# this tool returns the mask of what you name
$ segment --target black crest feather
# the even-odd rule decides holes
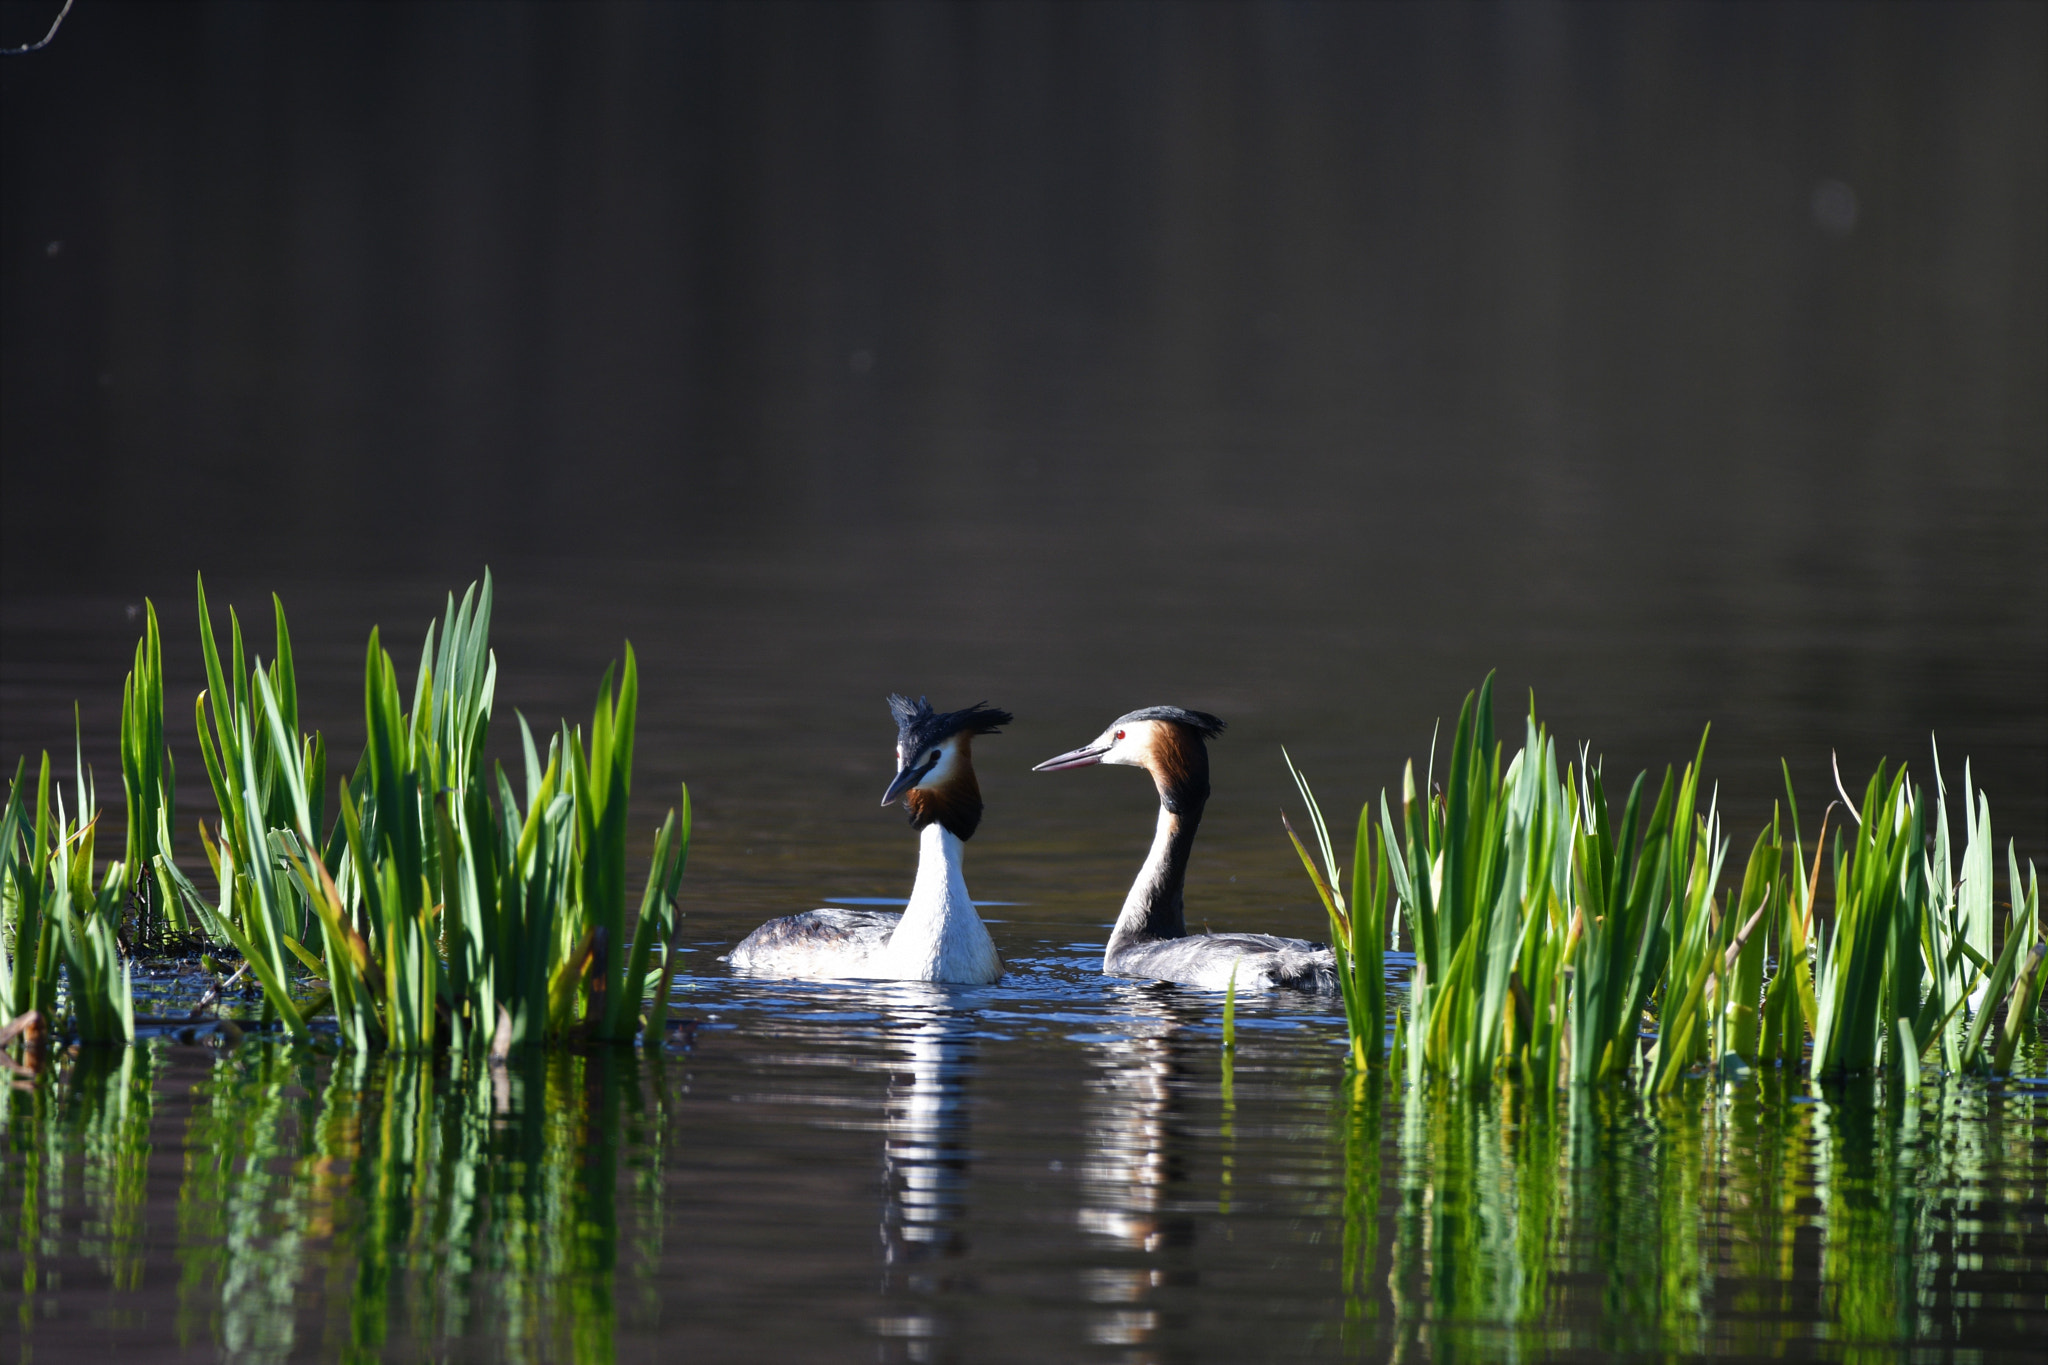
[[[999,727],[1013,722],[1011,713],[979,703],[959,711],[939,713],[934,711],[927,700],[921,697],[915,702],[900,694],[892,694],[886,699],[899,728],[899,746],[907,752],[913,752],[960,733],[986,734],[999,733]]]
[[[1171,706],[1155,706],[1134,710],[1112,724],[1121,725],[1127,722],[1146,721],[1169,721],[1191,728],[1205,739],[1216,739],[1227,727],[1227,723],[1212,714]]]

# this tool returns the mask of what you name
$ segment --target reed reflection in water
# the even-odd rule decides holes
[[[2039,1094],[1957,1085],[1890,1097],[1869,1084],[1805,1094],[1766,1084],[1703,1088],[1667,1101],[1645,1101],[1618,1091],[1580,1090],[1553,1116],[1515,1095],[1410,1094],[1399,1108],[1399,1175],[1388,1287],[1399,1344],[1451,1357],[1541,1356],[1563,1349],[1639,1354],[1783,1355],[1892,1360],[1900,1346],[2000,1346],[2002,1329],[2038,1332],[2048,1309],[2048,1242],[2042,1228],[2044,1126]],[[1370,1129],[1377,1104],[1363,1098],[1352,1122]],[[1351,1169],[1354,1188],[1370,1177]]]
[[[64,1054],[5,1095],[0,1246],[10,1358],[68,1359],[93,1342],[146,1356],[247,1360],[444,1356],[590,1360],[671,1352],[832,1359],[865,1332],[884,1359],[1242,1359],[1259,1351],[1320,1358],[1500,1359],[1589,1353],[1893,1360],[1908,1343],[1938,1358],[2020,1359],[2048,1322],[2048,1098],[2037,1083],[1885,1089],[1699,1083],[1654,1103],[1620,1090],[1577,1090],[1549,1109],[1514,1091],[1407,1090],[1337,1071],[1329,1038],[1270,1017],[1221,1054],[1211,1020],[1171,990],[1125,986],[1084,1030],[1053,1038],[998,1034],[986,998],[889,992],[862,1024],[767,1017],[757,1035],[805,1064],[764,1068],[743,1024],[712,1054],[557,1053],[498,1068],[328,1059],[251,1038],[229,1052],[156,1044]],[[748,1238],[853,1256],[849,1291],[790,1289]],[[804,1178],[755,1180],[723,1162],[750,1139],[803,1160]],[[722,1168],[743,1216],[725,1212],[702,1176]],[[1027,1094],[1040,1106],[1022,1138],[1012,1106]],[[1065,1151],[1072,1170],[1048,1180],[1045,1150]],[[872,1227],[880,1192],[879,1246],[839,1235]],[[863,1091],[880,1121],[846,1123]],[[839,1046],[785,1050],[806,1030]],[[750,1093],[797,1103],[736,1105]]]
[[[454,1342],[492,1341],[508,1359],[611,1360],[621,1242],[620,1193],[643,1202],[623,1222],[633,1262],[648,1265],[660,1254],[660,1142],[666,1093],[658,1061],[623,1050],[585,1056],[561,1053],[454,1072],[422,1058],[324,1060],[311,1053],[248,1043],[213,1060],[190,1087],[190,1108],[181,1125],[156,1113],[169,1082],[163,1048],[86,1049],[8,1097],[4,1201],[20,1266],[20,1325],[25,1332],[65,1287],[42,1263],[85,1257],[104,1270],[115,1293],[145,1291],[145,1247],[171,1224],[176,1306],[170,1326],[178,1347],[243,1361],[437,1354]],[[180,1157],[173,1200],[150,1185],[164,1173],[151,1157],[168,1149]],[[148,1314],[115,1310],[108,1325],[143,1326]],[[621,1154],[632,1153],[630,1179],[621,1181]]]

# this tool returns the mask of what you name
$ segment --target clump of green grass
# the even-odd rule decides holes
[[[523,717],[524,801],[501,768],[489,774],[483,758],[495,701],[496,662],[488,643],[493,588],[488,574],[428,630],[408,709],[393,661],[373,630],[365,661],[366,750],[326,819],[327,754],[321,734],[301,730],[295,666],[284,605],[273,596],[275,652],[269,664],[250,654],[232,608],[224,657],[200,580],[197,597],[208,686],[195,701],[195,724],[218,815],[214,828],[198,827],[219,895],[207,898],[172,856],[175,778],[164,733],[162,644],[153,604],[124,690],[121,751],[128,816],[126,858],[98,874],[92,851],[98,816],[89,775],[80,763],[75,820],[52,795],[48,755],[33,790],[19,768],[0,820],[0,1026],[33,1010],[49,1021],[65,1002],[64,1028],[86,1041],[133,1039],[132,991],[120,941],[124,899],[133,894],[141,934],[159,917],[180,933],[190,924],[241,955],[261,989],[264,1013],[296,1041],[310,1040],[314,1018],[332,1011],[345,1046],[357,1051],[493,1053],[572,1037],[613,1042],[662,1036],[690,827],[689,791],[661,824],[637,916],[628,921],[626,846],[638,693],[634,651],[602,681],[589,733],[566,723],[549,740],[545,764]]]
[[[1726,1063],[1730,1058],[1741,1064],[1752,1064],[1760,1057],[1763,1035],[1763,1003],[1769,916],[1782,911],[1789,883],[1784,873],[1783,836],[1776,811],[1770,826],[1759,833],[1746,866],[1734,915],[1726,922],[1735,932],[1723,950],[1714,982],[1712,1056]]]
[[[1921,1010],[1923,963],[1918,940],[1927,909],[1922,815],[1901,767],[1887,788],[1882,764],[1870,780],[1861,811],[1845,848],[1843,829],[1837,828],[1834,857],[1835,914],[1832,929],[1815,943],[1816,1015],[1811,1066],[1817,1076],[1837,1076],[1877,1069],[1896,1021],[1911,1021]]]
[[[1760,1048],[1765,936],[1761,929],[1775,893],[1781,893],[1782,844],[1776,820],[1760,832],[1749,857],[1738,893],[1728,913],[1706,892],[1719,868],[1727,845],[1713,836],[1719,822],[1708,816],[1704,841],[1713,851],[1707,878],[1695,877],[1679,910],[1685,930],[1665,981],[1665,998],[1657,1044],[1651,1056],[1650,1081],[1659,1092],[1671,1090],[1688,1068],[1708,1060],[1725,1066],[1750,1064]]]
[[[74,810],[67,813],[60,789],[53,790],[49,755],[45,751],[33,789],[26,782],[26,762],[19,763],[0,816],[0,1027],[32,1012],[66,1035],[87,1042],[129,1042],[134,1035],[131,971],[120,942],[126,901],[134,899],[138,933],[149,934],[159,913],[168,912],[172,928],[185,928],[167,882],[154,875],[157,852],[168,845],[175,777],[165,739],[161,639],[153,604],[149,604],[146,626],[123,690],[120,749],[128,818],[123,858],[99,871],[95,853],[101,813],[94,779],[82,760],[82,735],[74,737]]]
[[[1404,775],[1401,824],[1397,831],[1390,803],[1381,797],[1385,839],[1399,841],[1393,879],[1407,914],[1418,961],[1410,1001],[1406,1052],[1411,1078],[1427,1071],[1475,1084],[1501,1074],[1554,1083],[1563,1021],[1563,950],[1568,941],[1570,793],[1558,780],[1554,742],[1530,713],[1524,746],[1504,771],[1494,731],[1490,678],[1462,706],[1441,801],[1415,792],[1412,763]]]
[[[34,1012],[51,1030],[87,1043],[127,1043],[134,1038],[131,976],[117,941],[126,888],[126,864],[116,861],[100,873],[94,851],[100,814],[93,782],[80,757],[75,772],[75,815],[65,809],[61,791],[53,792],[49,754],[44,752],[29,806],[25,763],[19,765],[0,816],[0,905],[5,905],[5,923],[0,925],[0,1028]]]
[[[1683,772],[1667,771],[1645,819],[1645,774],[1637,776],[1616,822],[1600,767],[1587,756],[1560,771],[1553,742],[1531,712],[1523,748],[1504,768],[1494,730],[1490,677],[1462,706],[1442,790],[1419,791],[1409,763],[1399,812],[1381,795],[1378,890],[1370,876],[1369,809],[1362,815],[1351,902],[1369,913],[1349,915],[1324,821],[1306,781],[1288,760],[1315,827],[1323,865],[1288,831],[1332,922],[1354,1061],[1377,1061],[1384,1000],[1366,993],[1360,969],[1370,955],[1361,932],[1387,910],[1385,880],[1406,917],[1417,959],[1396,1053],[1412,1083],[1432,1074],[1466,1085],[1507,1078],[1544,1088],[1631,1078],[1660,1093],[1701,1068],[1807,1065],[1820,1079],[1890,1068],[1913,1084],[1937,1040],[1948,1072],[2005,1071],[2048,983],[2036,875],[2022,881],[2014,849],[2006,850],[2011,913],[1995,960],[1989,801],[1965,785],[1967,838],[1959,878],[1951,880],[1945,793],[1937,782],[1932,856],[1927,854],[1926,801],[1902,768],[1888,779],[1882,765],[1834,835],[1832,914],[1816,915],[1822,850],[1808,873],[1788,773],[1789,843],[1778,812],[1755,840],[1738,883],[1721,886],[1728,846],[1715,800],[1699,805],[1706,737]],[[1644,1047],[1645,1022],[1655,1015],[1654,1042]]]
[[[293,1036],[306,1036],[310,1016],[331,1008],[351,1049],[504,1054],[521,1045],[577,1036],[612,1042],[660,1034],[689,826],[688,792],[657,832],[653,864],[630,940],[626,932],[626,833],[638,691],[637,665],[629,643],[615,695],[611,671],[601,685],[589,737],[567,724],[551,739],[545,766],[522,717],[527,792],[523,806],[502,769],[487,776],[483,756],[495,700],[496,661],[487,644],[493,591],[487,574],[428,631],[408,711],[393,662],[373,630],[365,662],[366,751],[340,792],[338,818],[322,836],[319,797],[325,761],[321,737],[299,733],[288,629],[277,606],[277,659],[245,670],[239,624],[231,618],[234,686],[230,688],[205,625],[213,726],[201,741],[219,804],[222,839],[207,846],[223,896],[214,906],[165,858],[166,874],[196,918],[243,953],[276,1015]],[[292,989],[302,967],[320,990],[302,1000]]]
[[[1993,1072],[2007,1072],[2019,1037],[2033,1024],[2043,987],[2042,958],[2048,955],[2040,913],[2038,877],[2031,863],[2023,881],[2012,841],[2006,846],[2007,904],[2012,908],[2004,951],[1993,957],[1995,846],[1988,795],[1973,788],[1969,764],[1963,766],[1964,841],[1960,865],[1953,867],[1946,790],[1937,750],[1933,756],[1935,791],[1932,824],[1933,850],[1926,862],[1927,907],[1925,912],[1929,1002],[1911,1044],[1924,1051],[1938,1045],[1947,1070],[1980,1070],[1985,1063],[1983,1048],[2001,998],[2006,1008],[2000,1040],[1988,1063]]]
[[[1641,1020],[1671,961],[1672,908],[1692,882],[1692,866],[1702,851],[1700,834],[1692,828],[1706,739],[1703,735],[1699,752],[1681,775],[1667,769],[1647,821],[1641,821],[1641,801],[1647,774],[1639,774],[1632,785],[1618,826],[1611,820],[1602,767],[1583,754],[1577,775],[1578,817],[1573,834],[1571,883],[1576,899],[1571,920],[1577,941],[1572,946],[1570,1079],[1581,1085],[1628,1075],[1638,1061]]]
[[[1883,764],[1870,779],[1862,801],[1836,826],[1831,858],[1818,846],[1806,884],[1792,883],[1799,921],[1813,925],[1822,862],[1832,865],[1833,923],[1808,932],[1808,964],[1792,964],[1811,976],[1812,1071],[1817,1077],[1841,1077],[1885,1069],[1916,1079],[1926,1056],[1938,1049],[1943,1070],[1964,1074],[2006,1070],[2039,999],[2043,955],[2037,877],[2022,881],[2014,849],[2007,849],[2009,915],[2003,950],[1992,960],[1994,865],[1988,797],[1971,789],[1965,768],[1966,836],[1959,874],[1952,874],[1946,796],[1936,753],[1932,836],[1925,796],[1901,767],[1887,782]]]

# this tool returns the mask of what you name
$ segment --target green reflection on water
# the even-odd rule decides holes
[[[1405,1088],[1375,1073],[1290,1072],[1224,1052],[1220,1072],[1177,1065],[1170,1036],[1104,1044],[1091,1127],[1102,1145],[1061,1224],[1078,1228],[1062,1255],[1085,1265],[1089,1237],[1111,1237],[1118,1255],[1082,1281],[1098,1299],[1090,1342],[1227,1358],[1236,1346],[1191,1315],[1197,1246],[1200,1283],[1240,1285],[1241,1296],[1211,1303],[1251,1329],[1264,1310],[1313,1351],[1393,1358],[1524,1359],[1567,1353],[1897,1358],[1902,1342],[2011,1350],[2048,1307],[2040,1211],[2048,1186],[2048,1130],[2037,1090],[1934,1083],[1910,1094],[1869,1083],[1807,1091],[1797,1082],[1689,1083],[1665,1098],[1583,1087],[1552,1108],[1515,1089]],[[168,1334],[181,1348],[237,1360],[485,1355],[516,1360],[610,1360],[625,1322],[686,1329],[693,1307],[659,1302],[673,1097],[660,1059],[623,1050],[537,1055],[501,1068],[425,1058],[320,1058],[305,1050],[247,1044],[230,1052],[84,1048],[6,1095],[0,1214],[21,1287],[8,1324],[19,1360],[63,1358],[81,1337],[53,1338],[44,1318]],[[925,1244],[1000,1259],[1001,1232],[952,1237],[971,1207],[1001,1202],[993,1189],[968,1198],[962,1085],[979,1059],[955,1034],[917,1032],[886,1131],[902,1234],[882,1256],[910,1264]],[[1273,1265],[1273,1238],[1320,1243],[1340,1246],[1320,1289]],[[803,1198],[755,1210],[792,1245],[811,1235]],[[1218,1176],[1212,1239],[1184,1172],[1211,1159]],[[1332,1121],[1306,1130],[1275,1121],[1294,1104],[1313,1104]],[[961,1325],[1003,1301],[963,1291],[950,1310]],[[136,1307],[152,1290],[170,1310],[151,1320]],[[1212,1128],[1191,1108],[1214,1103]]]
[[[1516,1359],[1585,1348],[1622,1355],[1785,1354],[1791,1343],[1841,1361],[1893,1360],[1906,1342],[2005,1346],[2000,1333],[2026,1331],[2048,1305],[2048,1262],[2035,1222],[2044,1192],[2044,1131],[2038,1094],[1957,1084],[1902,1096],[1869,1082],[1794,1095],[1773,1081],[1762,1086],[1706,1086],[1658,1101],[1617,1090],[1577,1089],[1555,1122],[1516,1091],[1484,1096],[1417,1090],[1400,1107],[1390,1295],[1398,1344],[1444,1358]],[[1370,1213],[1376,1103],[1364,1092],[1346,1105],[1343,1293],[1347,1318],[1363,1316],[1369,1258],[1359,1239]]]
[[[1347,1074],[1341,1112],[1343,1128],[1343,1220],[1341,1260],[1341,1280],[1344,1305],[1344,1341],[1360,1340],[1366,1320],[1378,1318],[1377,1302],[1370,1294],[1369,1283],[1376,1260],[1380,1162],[1381,1101],[1383,1086],[1379,1075],[1354,1069]]]
[[[192,1089],[175,1197],[176,1341],[187,1349],[213,1343],[234,1360],[271,1360],[312,1351],[322,1358],[381,1359],[400,1343],[431,1352],[437,1342],[497,1339],[507,1359],[609,1360],[613,1354],[620,1150],[658,1147],[665,1127],[659,1062],[626,1050],[538,1055],[507,1067],[449,1068],[428,1058],[320,1060],[307,1050],[248,1046],[220,1055]],[[30,1359],[37,1313],[54,1287],[39,1283],[42,1261],[65,1252],[92,1257],[119,1290],[141,1290],[152,1111],[152,1050],[88,1049],[7,1098],[8,1157],[0,1197],[17,1214],[14,1241],[21,1260],[21,1359]],[[627,1239],[645,1265],[659,1252],[659,1213],[630,1220]],[[659,1202],[660,1161],[640,1161],[627,1188],[629,1201]],[[76,1246],[63,1247],[55,1233],[72,1198],[80,1203]],[[325,1305],[325,1320],[309,1320],[303,1300]]]
[[[75,1251],[105,1273],[116,1290],[133,1290],[141,1286],[146,1255],[143,1236],[152,1116],[151,1056],[138,1048],[83,1048],[68,1077],[68,1094],[60,1097],[52,1085],[16,1086],[6,1107],[11,1149],[0,1188],[0,1203],[17,1214],[14,1242],[22,1264],[22,1298],[17,1322],[25,1333],[32,1325],[32,1309],[43,1283],[42,1263],[59,1248],[55,1227],[63,1220],[67,1204],[76,1201],[80,1211]],[[69,1187],[74,1170],[79,1180],[75,1191]]]

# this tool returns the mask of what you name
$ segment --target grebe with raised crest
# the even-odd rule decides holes
[[[938,713],[925,701],[892,694],[887,701],[898,724],[897,771],[882,799],[884,807],[901,798],[920,839],[919,863],[911,895],[904,912],[825,908],[771,920],[748,935],[726,958],[736,973],[777,977],[885,979],[987,985],[1001,978],[1004,966],[965,886],[961,865],[963,845],[978,828],[983,806],[972,763],[971,742],[976,735],[994,734],[1013,719],[1009,713],[980,704],[959,711]]]

